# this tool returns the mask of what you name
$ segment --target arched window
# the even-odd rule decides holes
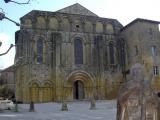
[[[42,63],[43,61],[43,40],[40,38],[37,42],[37,61],[38,63]]]
[[[151,45],[151,50],[152,56],[157,56],[157,52],[156,47],[154,44],[152,47]]]
[[[137,56],[139,52],[138,50],[138,46],[136,45],[134,46],[135,52],[135,56]]]
[[[113,43],[110,43],[109,46],[109,50],[110,60],[110,64],[114,64],[115,63],[114,54],[114,50]]]
[[[74,50],[75,60],[75,64],[83,64],[83,49],[82,40],[80,38],[76,38],[74,42]]]

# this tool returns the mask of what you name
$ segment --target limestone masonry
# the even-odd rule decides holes
[[[31,101],[36,102],[43,102],[67,100],[78,100],[95,98],[96,99],[112,99],[117,97],[117,93],[124,82],[130,80],[130,72],[129,70],[132,65],[139,62],[145,66],[145,80],[152,80],[152,86],[155,92],[160,91],[159,65],[160,67],[160,34],[158,26],[159,22],[150,20],[140,19],[136,19],[126,26],[124,28],[121,23],[115,19],[103,18],[99,17],[95,14],[77,3],[75,4],[55,12],[51,12],[34,10],[25,15],[20,19],[22,25],[19,31],[16,32],[15,37],[16,50],[15,63],[16,69],[15,73],[16,83],[16,98],[18,101],[29,102]]]

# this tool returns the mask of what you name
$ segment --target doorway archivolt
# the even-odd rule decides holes
[[[65,97],[68,99],[90,99],[93,95],[93,88],[94,90],[93,80],[92,78],[88,73],[80,71],[76,71],[76,72],[70,74],[65,85],[64,84],[65,93]]]

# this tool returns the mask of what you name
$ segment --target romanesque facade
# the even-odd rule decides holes
[[[151,34],[155,34],[158,36],[153,38],[155,42],[149,41],[150,37],[144,35],[142,41],[149,40],[148,44],[153,43],[153,52],[156,46],[157,51],[156,54],[158,61],[158,50],[159,40],[158,22],[136,19],[131,25],[124,27],[115,19],[102,18],[93,13],[77,3],[73,5],[57,11],[53,12],[40,11],[34,10],[27,14],[21,18],[21,26],[20,30],[16,32],[15,43],[17,47],[16,48],[15,64],[16,68],[15,76],[16,80],[16,99],[19,101],[28,102],[32,101],[37,102],[43,102],[67,100],[74,100],[89,99],[93,97],[96,99],[110,99],[115,98],[121,84],[127,80],[127,71],[133,62],[140,62],[135,60],[139,56],[134,56],[135,52],[133,49],[138,49],[138,55],[140,54],[139,50],[141,50],[140,46],[144,47],[145,41],[143,45],[136,41],[136,37],[139,31],[146,32],[145,30],[150,28],[153,30],[146,33]],[[149,54],[149,51],[147,47],[143,50],[147,52],[149,58],[153,55]],[[152,64],[147,66],[150,70],[154,65]],[[139,26],[139,21],[143,23]],[[157,62],[157,70],[159,64]],[[147,62],[142,60],[143,63]]]

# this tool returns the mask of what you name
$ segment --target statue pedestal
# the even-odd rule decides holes
[[[95,110],[96,108],[96,104],[95,99],[91,99],[90,104],[90,110]]]
[[[62,106],[61,111],[68,111],[67,103],[66,102],[62,102]]]

